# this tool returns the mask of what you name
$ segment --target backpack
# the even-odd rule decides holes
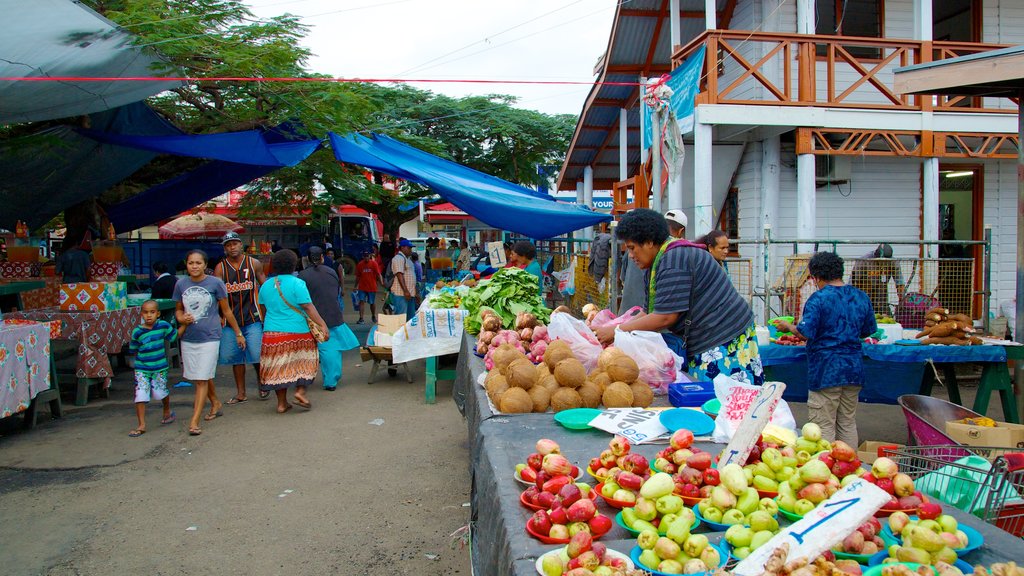
[[[401,255],[404,259],[404,255],[396,254],[387,264],[387,266],[383,276],[384,284],[384,289],[390,291],[392,285],[395,277],[392,264],[394,259],[400,257]]]

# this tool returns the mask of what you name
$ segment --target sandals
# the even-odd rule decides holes
[[[279,408],[277,410],[278,414],[282,414],[286,413],[292,409],[294,407],[290,404],[286,404],[283,410]]]
[[[161,420],[160,423],[162,425],[167,425],[175,422],[176,420],[176,414],[172,411],[168,417]]]
[[[308,400],[302,400],[297,397],[293,397],[293,401],[298,405],[303,408],[307,410],[311,409],[312,405]]]
[[[202,430],[199,428],[189,428],[188,434],[191,436],[198,436],[202,434]]]
[[[264,401],[268,399],[270,396],[270,391],[259,390],[258,395],[259,399]]]
[[[224,403],[227,405],[235,405],[247,402],[249,398],[242,398],[240,399],[236,396],[233,397]]]
[[[133,429],[128,435],[129,437],[136,438],[141,436],[146,433],[146,429]]]
[[[208,413],[203,417],[205,421],[211,421],[219,417],[223,416],[223,410],[217,410],[219,411]]]

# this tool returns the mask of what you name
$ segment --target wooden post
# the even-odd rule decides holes
[[[1018,189],[1017,216],[1016,279],[1016,308],[1014,333],[1015,341],[1024,343],[1024,292],[1024,147],[1018,145],[1018,160],[1017,167]],[[1018,414],[1024,414],[1024,362],[1019,361],[1015,363],[1014,375],[1015,393],[1017,402]],[[1018,111],[1018,141],[1024,143],[1024,113]],[[1024,102],[1024,89],[1018,96],[1020,102]]]

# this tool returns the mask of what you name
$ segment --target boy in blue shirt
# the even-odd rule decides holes
[[[862,340],[877,330],[872,304],[867,294],[859,289],[843,283],[844,261],[836,254],[829,252],[818,252],[811,257],[807,271],[818,289],[807,300],[801,320],[797,326],[782,320],[774,322],[779,331],[788,331],[807,341],[808,387],[808,415],[810,421],[820,426],[823,438],[831,441],[840,440],[854,447],[858,446],[856,415],[859,393],[864,381],[862,354]]]
[[[167,376],[169,367],[166,355],[165,342],[174,343],[183,327],[176,330],[167,322],[159,319],[160,314],[156,300],[147,300],[141,307],[142,324],[133,329],[128,351],[134,356],[133,366],[135,371],[135,403],[138,426],[129,433],[129,437],[138,437],[146,433],[145,416],[146,406],[152,397],[163,402],[163,410],[162,425],[173,423],[176,415],[170,410],[169,393],[167,382]]]

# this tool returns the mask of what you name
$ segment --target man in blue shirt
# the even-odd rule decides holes
[[[844,267],[842,258],[831,252],[820,252],[813,255],[808,264],[808,273],[818,289],[807,300],[801,320],[797,326],[785,321],[775,321],[779,332],[790,332],[807,341],[808,386],[809,390],[808,406],[809,420],[820,426],[823,438],[831,441],[840,440],[854,447],[858,446],[856,414],[859,393],[864,381],[862,354],[862,340],[877,330],[872,303],[867,294],[858,288],[842,283]]]

